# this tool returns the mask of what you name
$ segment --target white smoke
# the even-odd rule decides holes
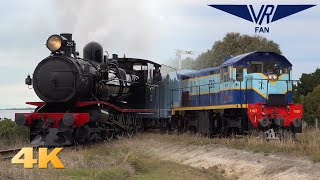
[[[68,1],[54,1],[53,4],[58,13],[57,23],[62,32],[71,32],[77,43],[77,48],[81,55],[82,53],[82,49],[85,44],[91,41],[99,42],[109,53],[119,53],[119,57],[125,53],[126,55],[144,58],[151,57],[157,43],[161,38],[164,33],[165,29],[161,28],[161,17],[155,11],[157,4],[156,2],[123,0],[119,1],[89,0],[70,0]]]

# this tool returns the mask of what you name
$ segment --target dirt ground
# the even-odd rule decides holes
[[[237,177],[240,179],[313,179],[320,179],[320,163],[313,163],[306,157],[294,157],[283,154],[273,154],[255,153],[242,150],[230,149],[221,145],[214,144],[206,145],[188,145],[176,144],[168,142],[164,143],[156,140],[140,138],[130,142],[132,145],[145,151],[162,160],[166,160],[199,168],[216,168],[224,172],[227,177]]]

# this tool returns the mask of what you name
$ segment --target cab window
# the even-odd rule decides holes
[[[230,72],[229,74],[229,69],[227,65],[226,67],[222,67],[220,71],[220,76],[221,82],[228,82],[230,80],[229,76]]]
[[[236,67],[236,80],[238,81],[242,81],[243,79],[243,67],[244,66],[240,65]]]
[[[264,64],[264,73],[269,74],[279,74],[279,63],[277,62],[267,62],[265,63]]]
[[[262,62],[258,62],[252,61],[248,67],[248,71],[247,69],[248,74],[253,73],[262,73]]]
[[[134,72],[135,71],[148,70],[148,66],[140,64],[134,64],[133,67]]]
[[[281,67],[280,74],[289,74],[290,68],[288,67],[283,67],[282,69]]]

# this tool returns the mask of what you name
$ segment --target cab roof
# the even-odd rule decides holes
[[[293,65],[288,61],[288,59],[281,55],[274,52],[268,51],[254,51],[256,52],[252,52],[244,54],[239,55],[235,57],[233,57],[225,61],[221,66],[226,66],[234,64],[240,64],[247,61],[261,61],[263,58],[263,61],[273,61],[278,60],[276,61],[281,61],[291,66]]]

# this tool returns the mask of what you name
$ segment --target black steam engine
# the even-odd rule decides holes
[[[30,140],[31,144],[43,145],[47,146],[68,145],[93,141],[104,139],[110,139],[114,137],[120,138],[125,135],[132,137],[133,133],[141,131],[148,119],[154,119],[157,115],[157,102],[155,94],[158,90],[158,84],[161,80],[160,65],[147,60],[130,58],[119,58],[114,53],[111,59],[105,55],[102,46],[95,42],[91,42],[86,45],[83,50],[83,58],[79,58],[79,54],[76,50],[76,44],[72,39],[72,34],[62,34],[58,35],[53,35],[48,38],[46,45],[51,52],[50,56],[44,59],[39,63],[34,72],[32,79],[29,75],[26,79],[26,84],[33,87],[36,94],[44,102],[27,102],[27,104],[38,106],[34,113],[17,113],[15,120],[17,124],[30,127]]]

